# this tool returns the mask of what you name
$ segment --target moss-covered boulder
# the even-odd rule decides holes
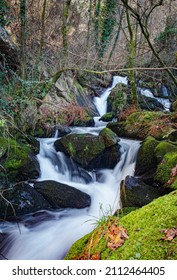
[[[117,143],[117,136],[111,130],[107,129],[101,133],[104,137],[102,135],[96,136],[88,133],[86,134],[70,134],[63,137],[55,141],[54,144],[56,151],[61,151],[72,158],[76,163],[80,165],[84,168],[88,170],[98,169],[103,168],[113,168],[120,159],[120,154],[119,150],[120,146]]]
[[[34,188],[29,185],[25,183],[20,183],[10,188],[2,189],[0,190],[3,196],[0,196],[0,219],[7,220],[14,220],[17,218],[26,214],[32,213],[37,211],[46,209],[47,210],[51,210],[52,206],[46,201],[42,195],[37,192]]]
[[[108,122],[112,121],[115,116],[115,113],[113,112],[109,112],[105,114],[99,119],[99,121]]]
[[[162,160],[158,165],[154,178],[156,181],[165,186],[174,189],[176,189],[177,185],[176,186],[175,182],[177,179],[177,152],[173,152],[165,154]]]
[[[173,152],[176,152],[177,154],[177,145],[175,145],[171,143],[165,141],[161,141],[156,147],[154,151],[155,152],[155,156],[158,162],[161,162],[165,155],[165,154]]]
[[[39,165],[37,161],[34,156],[33,157],[35,148],[33,149],[29,143],[23,139],[16,141],[15,139],[11,138],[7,138],[0,137],[1,155],[0,161],[1,167],[1,174],[3,178],[3,173],[8,179],[8,181],[13,182],[17,182],[27,180],[32,178],[36,178],[39,176],[40,170]]]
[[[90,116],[86,114],[84,118],[82,120],[80,117],[76,117],[71,125],[75,126],[86,127],[94,127],[95,123],[93,117]]]
[[[170,115],[166,113],[162,112],[140,111],[134,111],[132,114],[133,108],[129,107],[126,109],[121,111],[119,115],[119,118],[117,123],[112,124],[113,130],[117,126],[119,129],[119,136],[122,137],[144,140],[147,136],[152,135],[155,139],[159,140],[163,140],[167,138],[169,134],[173,131],[176,126],[175,121],[171,120]],[[107,126],[111,129],[112,129],[111,126]]]
[[[138,176],[146,174],[151,175],[149,174],[154,174],[155,171],[157,167],[157,162],[154,151],[157,146],[160,143],[156,139],[150,136],[148,136],[143,142],[138,152],[135,170],[135,175]]]
[[[105,147],[108,147],[116,145],[119,140],[119,139],[116,133],[113,132],[113,131],[106,127],[107,128],[102,129],[99,134],[99,137],[100,135],[103,139],[105,144]]]
[[[141,207],[149,203],[154,199],[157,198],[162,195],[162,191],[158,190],[158,189],[146,184],[140,180],[136,178],[131,176],[127,176],[124,181],[121,185],[120,195],[121,203],[122,207]]]
[[[130,96],[130,88],[125,85],[119,83],[112,89],[107,101],[108,105],[108,111],[112,111],[116,114],[125,104],[127,99],[127,96]]]
[[[173,130],[168,136],[167,138],[171,141],[176,142],[177,142],[177,130]]]
[[[90,196],[87,194],[73,187],[55,181],[49,180],[45,180],[47,181],[35,182],[34,184],[35,190],[41,194],[52,206],[53,209],[64,208],[84,208],[90,206],[91,200]]]
[[[101,153],[102,153],[105,148],[104,139],[100,136],[98,137],[94,135],[90,134],[69,134],[54,142],[54,144],[56,151],[61,151],[70,156],[78,163],[82,165],[83,167],[87,167],[90,162]]]
[[[166,232],[171,229],[176,229],[177,221],[177,191],[175,191],[159,198],[137,210],[133,211],[127,215],[119,219],[119,216],[109,217],[101,221],[96,229],[73,244],[65,258],[66,260],[81,259],[91,259],[96,256],[103,260],[130,260],[134,259],[143,260],[177,260],[177,243],[175,235],[173,236],[171,240],[168,240]],[[111,229],[121,229],[125,229],[129,238],[124,238],[124,241],[118,246],[111,249],[109,245],[110,239]]]
[[[120,130],[121,130],[120,126],[118,122],[111,122],[109,123],[108,123],[106,127],[110,129],[115,133],[117,134],[115,135],[122,136],[120,134]]]

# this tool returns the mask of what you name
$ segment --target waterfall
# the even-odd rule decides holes
[[[125,84],[126,85],[128,84],[128,80],[127,77],[118,76],[114,76],[113,79],[112,86],[105,90],[103,94],[99,97],[95,97],[94,99],[94,103],[100,116],[104,115],[107,111],[107,98],[108,98],[110,94],[112,89],[119,83]]]
[[[171,106],[171,103],[169,99],[167,98],[155,97],[152,92],[148,89],[139,89],[141,94],[147,97],[150,97],[155,99],[162,104],[165,110],[165,111],[169,111]],[[166,88],[164,87],[163,91],[165,91],[165,92],[164,96],[168,96],[168,93]]]
[[[6,222],[0,225],[0,232],[8,235],[2,245],[3,249],[2,253],[8,259],[16,260],[49,259],[53,260],[58,259],[63,259],[66,254],[73,243],[80,238],[94,229],[99,219],[106,214],[113,214],[120,206],[120,197],[119,190],[120,182],[128,175],[133,175],[137,153],[139,148],[139,141],[123,139],[119,142],[120,146],[121,157],[114,169],[105,169],[99,171],[99,176],[93,171],[91,172],[85,171],[92,179],[87,185],[82,179],[77,176],[73,176],[73,171],[77,170],[77,165],[67,158],[63,153],[55,151],[53,143],[57,139],[53,138],[51,139],[40,139],[40,152],[37,157],[40,165],[41,174],[37,181],[49,180],[53,180],[64,183],[88,194],[91,198],[91,205],[83,209],[61,209],[55,212],[43,210],[48,219],[33,223],[34,214],[27,215],[19,224]],[[110,92],[117,82],[127,83],[126,78],[119,77],[115,77],[112,86],[104,92],[99,101],[96,99],[95,103],[100,114],[104,114],[106,106],[105,103]],[[75,127],[71,129],[73,133],[91,133],[96,136],[102,128],[102,126],[97,127],[81,128]],[[99,107],[103,105],[104,109]]]

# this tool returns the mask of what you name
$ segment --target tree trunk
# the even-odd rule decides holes
[[[21,73],[21,77],[23,80],[26,79],[26,36],[27,38],[26,29],[27,24],[26,11],[26,0],[21,0],[20,3],[20,12],[21,30],[21,37],[20,35],[21,43]]]
[[[134,38],[134,33],[132,29],[129,12],[129,11],[126,7],[126,16],[129,33],[130,38],[129,41],[129,68],[135,68],[136,66],[136,42]],[[131,90],[132,103],[137,109],[138,107],[138,99],[136,86],[135,73],[135,69],[134,71],[133,69],[129,71],[129,78]]]
[[[62,31],[63,47],[63,56],[64,56],[63,60],[62,67],[66,66],[68,63],[68,22],[69,12],[71,4],[71,0],[67,0],[66,3],[66,5],[64,5],[63,12],[63,20]]]

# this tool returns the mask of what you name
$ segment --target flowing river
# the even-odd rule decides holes
[[[56,152],[53,145],[56,138],[40,139],[40,152],[37,156],[40,165],[41,175],[38,181],[51,180],[64,183],[74,187],[88,194],[91,198],[91,205],[83,209],[73,209],[69,208],[52,212],[44,210],[44,218],[35,223],[29,223],[33,220],[34,214],[28,215],[18,224],[7,222],[0,225],[0,232],[8,235],[1,247],[3,255],[8,259],[16,260],[49,259],[53,260],[58,259],[63,259],[66,254],[73,243],[80,238],[94,229],[99,219],[104,215],[109,215],[114,213],[120,206],[120,182],[128,175],[133,175],[136,160],[136,156],[139,148],[139,141],[124,139],[120,139],[120,145],[121,157],[114,169],[106,169],[99,171],[99,179],[94,172],[90,172],[86,171],[92,179],[91,182],[86,184],[84,180],[78,176],[73,177],[71,173],[71,163],[67,161],[65,155],[61,152]],[[112,86],[103,92],[102,96],[95,98],[94,102],[100,115],[105,114],[107,107],[107,99],[113,87],[118,83],[122,83],[127,84],[127,79],[123,77],[118,76],[114,78]],[[72,127],[72,133],[90,133],[97,135],[101,129],[105,127],[106,123],[100,122],[98,117],[95,117],[95,127]],[[59,162],[56,164],[56,157]],[[73,164],[72,171],[75,167]]]

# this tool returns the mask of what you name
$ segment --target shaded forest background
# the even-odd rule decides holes
[[[177,8],[176,1],[170,0],[159,0],[153,1],[135,0],[90,0],[86,1],[70,0],[41,0],[37,1],[15,0],[0,0],[0,13],[1,35],[0,48],[1,52],[0,61],[1,73],[0,77],[1,89],[1,114],[15,117],[31,104],[35,113],[36,103],[38,108],[49,91],[63,73],[72,77],[72,81],[78,81],[83,87],[83,76],[94,74],[104,76],[103,80],[108,82],[100,84],[106,86],[110,80],[104,77],[106,73],[128,75],[131,89],[131,102],[138,109],[138,101],[136,84],[138,80],[142,80],[153,83],[153,87],[164,84],[169,87],[175,100],[177,82],[176,77],[176,58],[177,26],[176,13]],[[64,101],[78,105],[68,93],[60,103],[60,110],[65,107],[64,112],[69,110]],[[92,77],[91,84],[87,81],[84,85],[93,88],[92,84],[96,79]],[[80,108],[76,107],[74,114],[83,115]],[[95,91],[90,94],[95,96]]]

